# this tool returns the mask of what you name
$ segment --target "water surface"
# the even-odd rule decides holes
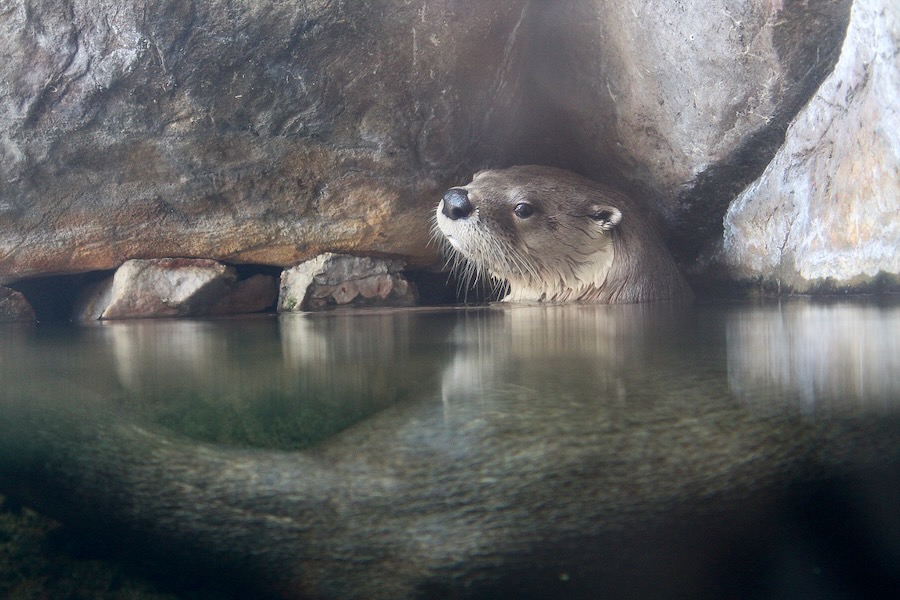
[[[475,308],[378,310],[234,319],[112,322],[82,327],[4,327],[0,350],[0,491],[68,523],[108,523],[115,536],[144,537],[155,556],[206,554],[202,569],[242,572],[263,592],[293,590],[331,597],[390,597],[411,591],[426,596],[592,597],[601,591],[621,597],[793,597],[795,592],[838,597],[872,597],[897,583],[900,537],[896,515],[900,433],[900,305],[896,302],[794,302],[699,306],[494,306]],[[225,505],[289,525],[243,539],[234,532],[255,524],[217,512]],[[320,553],[310,567],[307,547]],[[223,524],[211,533],[204,520]],[[362,566],[347,567],[348,555]]]

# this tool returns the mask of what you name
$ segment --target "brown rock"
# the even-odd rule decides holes
[[[36,316],[33,309],[23,294],[15,290],[0,286],[0,322],[35,322]]]
[[[205,259],[152,259],[148,260],[130,260],[123,264],[113,276],[88,288],[78,302],[75,311],[75,318],[81,320],[195,316],[205,314],[230,291],[236,280],[234,270],[214,261]]]
[[[417,304],[415,287],[400,273],[405,265],[403,261],[377,258],[365,258],[327,253],[282,272],[279,312],[312,311],[349,305],[356,306],[408,306]]]
[[[194,2],[79,0],[63,4],[42,0],[13,4],[0,15],[0,82],[0,135],[0,283],[43,274],[62,274],[111,269],[134,257],[202,256],[226,262],[289,266],[327,251],[402,255],[420,264],[435,261],[437,251],[428,245],[430,211],[448,181],[479,167],[471,132],[481,131],[490,106],[501,111],[510,95],[499,91],[511,59],[504,50],[514,45],[525,0],[465,5],[445,0],[407,3],[378,0],[371,2],[234,3],[223,0],[198,0]]]

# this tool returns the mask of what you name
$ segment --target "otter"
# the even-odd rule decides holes
[[[691,298],[692,293],[654,227],[629,197],[611,188],[562,169],[531,165],[478,172],[468,185],[450,188],[435,209],[434,237],[443,240],[451,258],[467,279],[489,276],[508,282],[509,292],[503,302],[575,302],[624,303]]]

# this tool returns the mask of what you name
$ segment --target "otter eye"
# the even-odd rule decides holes
[[[515,206],[514,211],[515,215],[521,219],[525,219],[533,215],[535,211],[534,210],[533,206],[528,203],[524,202],[520,202]]]

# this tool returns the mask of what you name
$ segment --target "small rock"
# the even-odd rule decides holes
[[[132,260],[126,261],[113,276],[88,288],[76,303],[74,318],[81,320],[195,316],[205,314],[231,290],[237,280],[234,269],[212,260],[172,258],[168,259]]]
[[[0,286],[0,322],[34,322],[36,318],[35,312],[23,294],[15,290]]]
[[[401,260],[396,260],[326,253],[282,272],[278,312],[313,311],[347,305],[352,306],[411,306],[417,303],[415,286],[401,273],[406,264]]]

